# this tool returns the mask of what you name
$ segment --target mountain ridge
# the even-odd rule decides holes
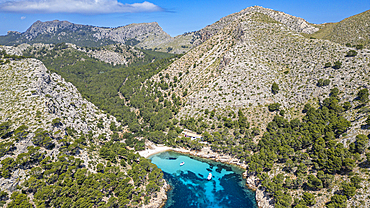
[[[214,24],[209,25],[199,31],[189,32],[175,37],[171,37],[159,26],[157,22],[147,23],[133,23],[128,25],[111,28],[101,27],[71,23],[67,21],[61,21],[57,20],[44,22],[38,21],[32,24],[26,31],[22,33],[10,30],[6,36],[0,36],[0,44],[8,44],[35,43],[39,42],[55,44],[55,43],[68,42],[82,46],[92,46],[96,47],[116,43],[122,43],[136,46],[143,49],[148,49],[157,51],[181,54],[186,52],[192,48],[197,46],[216,33],[232,21],[235,16],[245,13],[257,12],[262,13],[279,22],[289,27],[293,30],[307,35],[307,37],[314,37],[328,39],[343,44],[343,41],[339,41],[333,36],[328,37],[326,36],[322,37],[321,33],[327,33],[324,25],[311,24],[302,18],[290,15],[283,12],[259,6],[252,6],[235,13],[229,15],[222,18]],[[361,43],[367,45],[366,37]],[[74,36],[75,40],[70,36]],[[355,43],[354,41],[349,41]]]
[[[364,47],[369,48],[370,37],[369,36],[370,31],[368,21],[370,17],[370,10],[366,11],[346,18],[336,23],[325,23],[317,26],[321,29],[307,37],[311,37],[329,40],[333,42],[339,43],[344,45],[346,44],[350,46],[356,47],[357,45],[361,45]]]
[[[44,22],[38,21],[34,23],[23,33],[11,32],[6,36],[2,36],[0,40],[1,44],[7,43],[8,44],[35,43],[41,42],[46,43],[59,43],[63,42],[72,43],[82,46],[101,46],[116,43],[125,43],[130,45],[135,44],[135,46],[139,42],[147,42],[140,44],[144,47],[147,47],[151,45],[150,39],[155,39],[158,41],[165,41],[172,38],[168,34],[164,32],[157,22],[149,23],[141,23],[135,24],[135,23],[124,26],[113,28],[106,28],[87,25],[76,24],[65,21],[53,20],[55,21],[48,21]]]
[[[258,6],[253,6],[236,13],[232,14],[220,19],[216,24],[209,25],[198,31],[187,33],[173,37],[164,32],[157,22],[147,23],[134,23],[124,26],[113,28],[108,28],[71,23],[67,21],[61,21],[57,20],[44,22],[38,21],[34,22],[24,33],[14,32],[8,32],[8,36],[0,36],[0,44],[14,44],[43,42],[44,43],[56,43],[67,42],[76,44],[80,46],[101,46],[116,43],[122,43],[136,46],[140,48],[173,53],[183,53],[200,44],[229,23],[235,15],[242,13],[261,12],[270,16],[274,19],[290,26],[298,31],[309,34],[317,29],[310,25],[303,19],[280,12]],[[75,36],[73,39],[68,36]]]

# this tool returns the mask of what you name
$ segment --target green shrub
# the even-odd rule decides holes
[[[271,90],[274,95],[278,93],[279,89],[279,86],[274,82],[272,85]]]
[[[346,57],[353,57],[357,55],[357,51],[353,50],[349,50],[351,51],[348,51]]]
[[[318,87],[327,86],[330,84],[330,80],[328,79],[323,80],[325,79],[319,79],[317,83],[317,85]]]
[[[365,47],[361,44],[355,46],[357,50],[360,50],[364,48]]]
[[[281,105],[282,104],[277,103],[273,103],[273,104],[268,105],[268,109],[270,112],[277,111],[278,111]]]
[[[339,61],[335,61],[337,62],[334,62],[334,66],[333,67],[334,69],[338,69],[341,68],[342,64],[343,63]]]
[[[328,63],[325,63],[324,67],[327,68],[331,67],[332,66],[330,62],[326,62]]]

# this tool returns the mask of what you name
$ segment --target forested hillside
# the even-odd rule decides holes
[[[180,98],[173,94],[175,102],[164,102],[163,96],[168,96],[158,92],[158,87],[163,87],[163,89],[168,89],[169,85],[158,83],[150,87],[143,87],[144,81],[158,73],[175,60],[178,56],[158,52],[148,51],[141,51],[141,57],[136,57],[133,62],[127,65],[115,65],[109,64],[88,56],[86,53],[64,45],[56,45],[48,50],[40,48],[29,48],[27,54],[38,58],[43,61],[48,69],[59,74],[76,86],[84,97],[96,105],[101,109],[114,116],[125,126],[128,125],[129,129],[134,132],[141,132],[145,127],[154,127],[154,125],[162,125],[166,126],[173,114],[178,112],[181,105]],[[163,126],[159,128],[155,130],[164,130]],[[149,128],[145,132],[154,130]],[[132,109],[137,109],[137,112]],[[37,54],[44,54],[41,56]],[[98,48],[96,50],[102,50]]]
[[[76,88],[58,75],[49,71],[40,61],[22,56],[13,55],[16,50],[12,47],[0,49],[0,70],[2,74],[0,82],[1,95],[0,108],[0,158],[1,162],[0,175],[1,192],[0,201],[1,206],[10,207],[120,207],[128,206],[133,207],[151,206],[162,202],[166,197],[164,193],[166,184],[162,177],[163,173],[154,165],[134,152],[129,146],[134,147],[133,142],[138,146],[145,144],[130,137],[123,139],[118,133],[122,131],[122,126],[115,118],[104,113],[91,103],[82,97]]]

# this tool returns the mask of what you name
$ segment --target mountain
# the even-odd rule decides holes
[[[23,33],[11,31],[5,36],[0,36],[0,44],[7,45],[13,45],[25,43],[31,44],[34,43],[44,43],[55,44],[64,42],[71,43],[81,46],[96,47],[117,43],[121,43],[138,47],[144,49],[150,49],[155,51],[168,52],[180,54],[186,52],[192,48],[200,44],[216,33],[222,28],[232,22],[234,15],[229,15],[216,23],[201,30],[180,35],[173,38],[163,31],[161,27],[155,22],[151,23],[131,24],[126,26],[114,28],[107,28],[76,24],[65,21],[60,21],[56,20],[43,22],[37,21]],[[295,23],[297,31],[310,34],[317,29],[308,24],[305,20],[284,14],[285,13],[265,9],[256,6],[248,8],[242,12],[259,11],[264,12],[272,17],[272,18],[285,23]]]
[[[67,21],[61,21],[56,20],[44,22],[37,21],[23,33],[15,32],[10,32],[5,36],[1,36],[0,40],[0,44],[7,45],[12,45],[24,43],[51,43],[55,44],[64,42],[71,43],[81,46],[97,47],[115,43],[122,43],[130,45],[137,45],[140,47],[150,47],[154,44],[153,39],[157,40],[155,44],[167,41],[172,38],[168,34],[164,32],[160,26],[155,22],[151,23],[133,24],[121,27],[113,28],[105,28],[71,23]]]
[[[75,44],[79,46],[96,47],[117,43],[121,43],[129,45],[133,45],[140,48],[163,52],[182,54],[199,45],[233,21],[236,16],[232,14],[221,19],[217,22],[198,31],[189,32],[173,37],[164,32],[157,22],[150,23],[132,24],[126,26],[114,28],[108,28],[77,24],[71,23],[67,21],[60,21],[56,20],[43,22],[37,21],[23,33],[13,31],[9,31],[6,36],[0,36],[0,44],[7,45],[14,45],[24,43],[44,43],[55,44],[64,42]],[[338,23],[331,23],[319,25],[310,24],[306,20],[277,11],[256,6],[241,11],[240,13],[258,12],[266,15],[273,19],[286,25],[295,31],[300,32],[308,37],[320,38],[343,44],[349,43],[353,45],[367,45],[368,41],[368,31],[367,22],[369,11],[365,12],[346,19]],[[343,31],[356,31],[356,33],[349,33]]]
[[[115,117],[108,115],[82,97],[77,88],[60,76],[49,71],[41,61],[31,58],[23,58],[20,48],[8,47],[1,47],[1,61],[0,70],[2,74],[0,85],[1,92],[0,111],[0,159],[1,163],[0,174],[1,193],[0,200],[1,206],[11,207],[34,206],[56,207],[61,206],[117,206],[144,207],[159,206],[166,197],[165,193],[166,183],[162,178],[162,172],[147,160],[138,156],[128,145],[144,143],[132,138],[122,139],[122,126]],[[145,198],[135,197],[145,195]]]
[[[157,46],[157,50],[162,51],[169,48],[177,53],[181,53],[181,51],[187,51],[190,49],[199,45],[211,37],[216,34],[225,27],[233,22],[237,17],[238,19],[238,14],[242,14],[254,12],[259,12],[268,16],[272,19],[276,21],[282,22],[295,31],[304,33],[311,34],[319,30],[317,28],[311,25],[308,22],[301,18],[296,17],[280,12],[269,9],[263,8],[259,6],[253,6],[245,9],[238,13],[232,14],[220,19],[220,20],[213,24],[209,25],[202,29],[198,31],[190,32],[174,37],[172,41],[162,43]]]
[[[343,184],[339,181],[351,181],[351,174],[358,174],[363,182],[353,194],[346,196],[348,206],[359,206],[370,194],[364,187],[368,186],[367,175],[362,173],[366,158],[364,150],[356,152],[353,148],[362,141],[369,147],[367,136],[370,132],[365,125],[369,115],[369,104],[359,102],[362,93],[368,98],[370,62],[368,58],[370,51],[366,49],[357,50],[334,42],[302,36],[303,31],[313,34],[319,29],[299,18],[259,7],[253,7],[231,15],[205,28],[216,28],[214,34],[205,39],[203,43],[188,52],[159,74],[155,75],[147,84],[152,86],[164,82],[173,87],[161,91],[165,95],[171,93],[182,97],[185,104],[175,117],[182,127],[201,133],[214,151],[240,158],[249,164],[249,176],[256,179],[257,187],[270,193],[261,195],[274,197],[276,205],[286,206],[293,203],[291,196],[296,196],[294,201],[304,200],[298,197],[308,191],[316,197],[315,207],[323,207],[327,203],[331,205],[337,196],[331,193],[343,193],[351,184]],[[327,152],[319,156],[313,149],[318,138],[324,139],[326,151],[333,145],[338,143],[337,150],[343,151],[340,164],[343,169],[334,171],[325,166],[332,162]],[[334,186],[315,188],[309,188],[310,179],[322,176],[321,172],[337,176]],[[295,185],[286,185],[286,179],[302,181]],[[292,121],[299,121],[302,126],[293,131]],[[296,162],[292,170],[284,164],[287,160]],[[352,173],[345,168],[344,161],[351,161]],[[309,169],[297,174],[300,164]],[[308,153],[306,161],[298,158],[304,153]],[[297,141],[305,143],[304,138],[309,138],[307,145],[296,144]],[[291,151],[286,158],[282,160],[285,151]],[[333,134],[332,141],[325,134]],[[327,124],[332,130],[323,130]],[[278,191],[281,187],[285,189],[284,193]],[[354,158],[355,152],[360,157]],[[326,181],[322,178],[320,184]],[[171,101],[171,97],[166,98]]]
[[[284,24],[265,14],[272,10],[267,9],[263,14],[258,10],[247,9],[232,15],[234,20],[199,46],[190,51],[167,68],[162,74],[169,74],[170,78],[166,80],[169,84],[176,79],[177,85],[173,90],[178,94],[182,94],[186,91],[189,106],[185,107],[182,112],[189,108],[189,111],[196,111],[200,109],[235,108],[258,108],[276,102],[282,103],[282,107],[299,109],[307,102],[312,101],[313,98],[320,100],[325,98],[321,94],[328,94],[331,87],[338,87],[349,98],[359,86],[367,87],[367,78],[357,79],[352,78],[352,73],[359,74],[354,76],[360,76],[361,70],[368,69],[367,50],[358,50],[358,56],[348,57],[346,53],[353,49],[327,41],[307,38],[301,35],[301,29],[295,29],[301,26],[301,22]],[[282,92],[275,96],[271,91],[272,82],[277,82]],[[316,87],[319,79],[330,79],[331,81],[328,87]],[[342,67],[338,70],[324,65],[329,62],[332,67],[336,61],[342,62]],[[161,80],[160,75],[156,75],[152,79],[157,82]],[[208,28],[217,27],[218,22]],[[311,32],[318,31],[313,27]],[[348,82],[353,85],[349,89]]]
[[[365,12],[352,16],[341,21],[337,23],[328,23],[320,25],[316,25],[321,29],[309,37],[311,37],[323,39],[342,44],[344,45],[347,44],[355,46],[358,45],[362,45],[367,48],[369,48],[369,44],[370,36],[369,38],[370,29],[368,22],[370,18],[370,10],[365,11]]]

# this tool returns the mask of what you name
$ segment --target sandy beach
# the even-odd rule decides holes
[[[142,151],[138,151],[139,155],[143,157],[147,158],[152,155],[157,154],[161,152],[170,151],[168,150],[173,150],[176,148],[173,148],[165,146],[158,146],[152,145],[150,149],[147,149]]]

